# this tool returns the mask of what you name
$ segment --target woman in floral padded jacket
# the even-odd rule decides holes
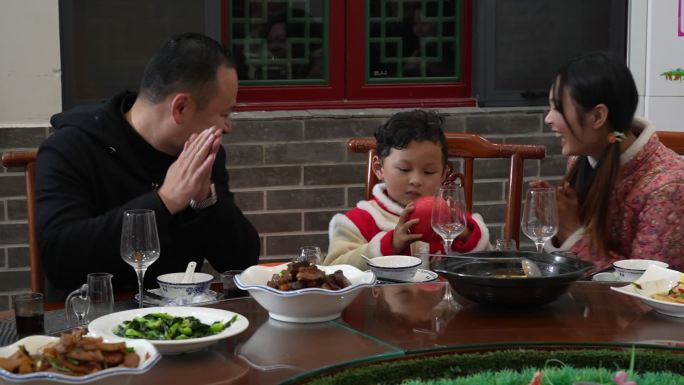
[[[560,222],[558,234],[544,246],[547,251],[568,250],[577,254],[579,258],[593,262],[599,270],[609,267],[616,260],[633,258],[656,259],[669,263],[672,269],[684,270],[684,160],[660,142],[653,127],[648,121],[634,117],[639,98],[632,75],[623,62],[603,53],[590,53],[572,60],[558,71],[549,94],[550,110],[544,121],[561,140],[562,154],[569,156],[567,173],[562,183],[556,187]],[[550,183],[543,181],[530,182],[530,187],[549,187]]]

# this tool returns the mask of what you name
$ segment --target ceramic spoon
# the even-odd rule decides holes
[[[537,264],[531,260],[526,258],[521,258],[521,262],[522,266],[524,272],[527,277],[541,277],[542,275],[541,271]]]
[[[188,263],[185,273],[181,281],[181,283],[190,283],[193,281],[193,277],[196,266],[196,261],[192,261]]]

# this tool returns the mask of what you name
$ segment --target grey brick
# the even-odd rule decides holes
[[[508,143],[517,144],[525,144],[542,145],[546,147],[546,156],[555,155],[560,155],[561,151],[560,138],[553,136],[531,136],[529,137],[525,137],[509,138],[505,141]]]
[[[368,154],[367,152],[359,153],[346,150],[347,156],[346,158],[347,162],[359,163],[360,164],[366,165],[368,160]],[[346,147],[346,142],[345,145]]]
[[[344,196],[344,188],[323,188],[321,189],[289,190],[281,190],[267,191],[267,209],[271,210],[290,209],[301,209],[334,208],[336,207],[341,208],[345,205]]]
[[[442,127],[444,132],[447,133],[451,132],[456,133],[461,133],[465,132],[466,122],[466,117],[461,115],[449,115],[444,117],[444,123]]]
[[[10,310],[9,301],[9,296],[2,295],[4,296],[0,296],[0,311]]]
[[[46,127],[24,127],[22,128],[0,128],[0,137],[1,149],[28,148],[35,148],[39,146],[46,137]]]
[[[226,164],[228,166],[259,165],[264,165],[263,145],[231,145],[226,148],[227,153]]]
[[[0,175],[0,197],[21,196],[26,196],[25,178],[23,175]]]
[[[338,162],[346,160],[346,145],[341,142],[326,142],[324,143],[293,143],[266,145],[264,149],[265,151],[265,158],[266,164],[310,163],[315,162]]]
[[[30,289],[30,273],[27,269],[27,271],[4,271],[0,272],[0,292],[17,291],[26,289]]]
[[[327,234],[284,235],[266,236],[266,246],[269,257],[278,255],[294,257],[297,254],[298,248],[304,245],[315,245],[320,247],[325,256],[328,246],[328,235]]]
[[[0,222],[8,220],[5,214],[6,212],[5,208],[6,206],[6,201],[4,200],[0,200]]]
[[[480,182],[478,183],[476,179],[473,188],[473,194],[474,202],[489,201],[501,201],[505,199],[504,194],[504,189],[505,181],[497,182]]]
[[[365,187],[348,187],[347,190],[347,207],[352,208],[350,207],[355,207],[356,203],[362,200],[365,200]]]
[[[260,234],[278,232],[285,232],[302,231],[302,215],[298,212],[293,213],[280,213],[248,214],[247,216],[250,221],[256,228]]]
[[[475,180],[482,179],[503,179],[508,180],[510,168],[510,159],[476,159],[474,163],[474,169],[473,171]],[[533,159],[524,161],[523,173],[524,177],[534,177],[539,175],[539,161]]]
[[[303,138],[303,122],[299,120],[255,120],[253,121],[243,120],[233,122],[234,128],[232,132],[224,138],[224,143],[257,142],[270,142],[277,141],[300,140]]]
[[[264,192],[260,191],[241,191],[239,192],[233,192],[236,205],[243,211],[252,211],[263,210],[264,206]]]
[[[557,176],[561,176],[565,174],[566,167],[567,163],[567,157],[560,155],[554,156],[548,156],[540,161],[540,174],[542,177]]]
[[[304,214],[304,231],[328,231],[330,221],[335,214],[341,213],[346,210],[342,210],[340,211],[328,211],[306,212]]]
[[[304,166],[304,185],[319,185],[342,184],[353,184],[364,183],[366,176],[366,165],[361,165],[342,164],[338,165]]]
[[[7,207],[7,220],[23,220],[27,219],[27,209],[26,198],[20,199],[9,199],[6,201]]]
[[[28,243],[28,227],[26,224],[0,223],[0,244],[24,244]]]
[[[259,187],[282,186],[301,185],[301,166],[273,166],[271,167],[262,167],[244,168],[230,169],[230,185],[232,189]]]
[[[7,266],[7,248],[0,248],[0,268],[6,268]]]
[[[311,119],[304,122],[304,138],[309,140],[324,139],[342,139],[346,140],[352,137],[357,137],[372,136],[376,128],[384,123],[384,118],[348,118],[344,119]]]
[[[532,114],[491,114],[475,115],[466,117],[466,128],[467,132],[481,135],[488,134],[499,134],[503,133],[512,134],[540,133],[542,129],[541,126],[541,115],[534,113]]]
[[[474,204],[473,208],[473,212],[481,214],[485,221],[485,223],[504,223],[505,219],[505,214],[506,206],[503,202],[502,204]]]
[[[8,259],[8,268],[30,267],[29,248],[27,247],[12,247],[7,249]]]

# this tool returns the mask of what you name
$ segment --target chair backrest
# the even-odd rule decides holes
[[[656,131],[660,141],[666,146],[674,151],[680,155],[684,155],[684,132],[668,131]]]
[[[465,133],[445,133],[448,143],[448,157],[456,157],[464,159],[463,170],[459,173],[462,178],[468,211],[472,211],[473,195],[473,176],[474,160],[478,158],[504,158],[510,160],[504,234],[504,238],[513,239],[519,244],[521,205],[523,181],[523,167],[525,159],[541,159],[545,157],[545,147],[541,145],[501,144],[491,142],[477,135]],[[376,142],[373,137],[350,138],[347,144],[348,150],[357,153],[367,153],[366,185],[365,198],[370,199],[373,187],[378,181],[372,170],[372,160],[376,153]]]
[[[26,189],[27,210],[29,254],[31,273],[31,290],[35,292],[45,293],[44,280],[44,274],[39,254],[36,235],[35,222],[35,164],[38,152],[35,149],[30,151],[23,151],[7,152],[2,155],[2,165],[6,167],[21,167],[25,169]]]

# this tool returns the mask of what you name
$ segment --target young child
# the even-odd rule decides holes
[[[420,219],[405,220],[414,208],[413,202],[423,196],[434,195],[447,176],[448,148],[447,141],[441,128],[442,118],[434,112],[415,110],[396,114],[376,130],[377,155],[372,162],[373,171],[381,182],[374,186],[372,200],[360,201],[355,208],[344,214],[337,214],[332,218],[329,228],[330,245],[324,264],[347,264],[366,269],[366,264],[361,255],[371,258],[387,255],[414,255],[418,253],[444,253],[442,242],[424,243],[422,234],[411,234],[410,229]],[[452,249],[458,252],[465,252],[489,249],[489,233],[480,215],[472,214],[467,217],[468,227],[453,242]]]

